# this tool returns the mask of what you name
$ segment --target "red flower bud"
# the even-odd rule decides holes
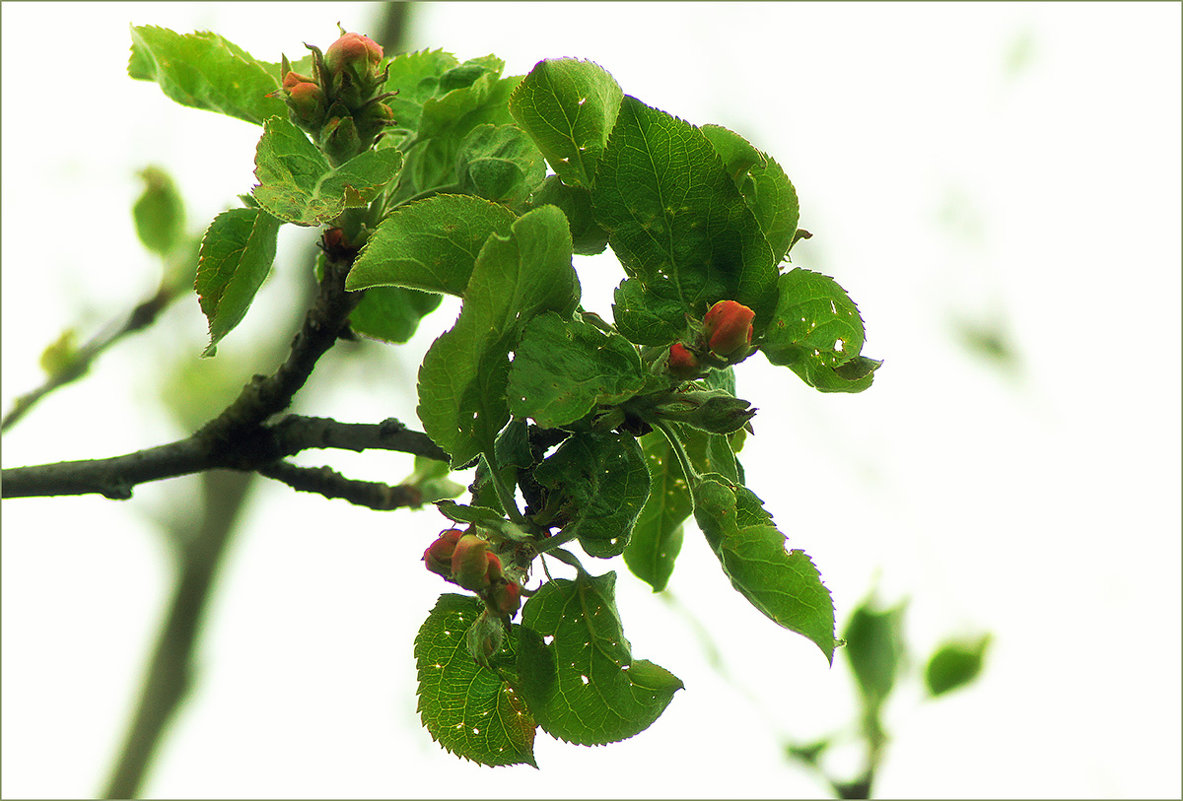
[[[451,558],[451,579],[460,586],[473,591],[479,591],[487,589],[490,583],[489,576],[488,542],[475,535],[470,534],[462,536],[456,545]],[[498,570],[501,564],[498,559]]]
[[[488,605],[491,610],[499,615],[512,615],[520,607],[521,586],[513,582],[507,582],[495,585],[489,597]]]
[[[311,121],[319,119],[324,114],[324,93],[319,85],[309,82],[294,83],[287,91],[289,105],[301,119]]]
[[[289,70],[283,77],[282,84],[283,89],[290,91],[296,84],[303,83],[315,83],[315,79]]]
[[[428,570],[447,578],[451,577],[451,562],[456,545],[464,534],[460,530],[453,529],[443,531],[440,535],[424,552],[423,559]]]
[[[367,73],[381,61],[383,54],[382,47],[366,36],[356,33],[346,33],[331,45],[326,52],[324,58],[325,64],[331,73],[338,74],[348,66],[356,75]]]
[[[669,348],[668,363],[669,372],[674,376],[681,379],[690,379],[696,376],[700,371],[700,364],[698,358],[681,343],[675,343]]]
[[[755,315],[751,309],[733,300],[724,300],[714,304],[704,317],[704,333],[712,352],[719,356],[726,358],[746,355],[745,350],[750,346],[753,333],[752,324]]]

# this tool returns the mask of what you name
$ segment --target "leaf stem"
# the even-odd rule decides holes
[[[505,512],[513,522],[524,528],[528,527],[527,522],[518,508],[512,490],[506,485],[485,454],[483,452],[480,458],[484,464],[499,500]]]
[[[679,462],[688,484],[692,490],[701,482],[701,475],[696,471],[691,462],[680,439],[674,430],[665,421],[655,420],[650,424],[662,433],[669,443]]]

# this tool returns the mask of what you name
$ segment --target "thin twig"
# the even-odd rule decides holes
[[[344,499],[353,504],[381,511],[420,506],[423,500],[421,491],[416,487],[408,485],[397,485],[350,479],[326,466],[317,468],[301,467],[282,460],[255,469],[259,474],[282,482],[298,491],[316,493],[330,499]]]

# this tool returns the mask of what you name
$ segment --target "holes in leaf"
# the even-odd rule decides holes
[[[585,686],[589,684],[589,678],[585,675],[580,674],[580,679],[583,685],[585,685]]]
[[[554,635],[545,635],[543,638],[544,644],[548,645],[548,646],[552,644],[554,640]]]

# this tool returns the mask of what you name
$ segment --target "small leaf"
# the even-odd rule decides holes
[[[992,636],[987,634],[975,640],[959,640],[946,642],[935,651],[928,661],[925,672],[925,680],[929,694],[935,697],[963,687],[975,680],[982,670],[985,653]]]
[[[185,212],[182,200],[170,176],[163,170],[154,166],[149,166],[137,173],[146,185],[133,207],[133,216],[138,236],[145,247],[161,256],[167,255],[184,241]]]
[[[626,548],[632,528],[648,496],[650,481],[643,454],[634,437],[615,433],[579,433],[565,440],[554,453],[534,470],[534,479],[553,493],[561,493],[571,516],[563,531],[576,531],[581,545],[589,555],[604,558],[619,555]]]
[[[371,150],[360,154],[335,169],[302,131],[285,118],[275,117],[267,119],[256,153],[256,176],[261,184],[254,189],[253,196],[264,209],[281,220],[303,226],[317,225],[331,221],[346,209],[366,206],[395,177],[402,162],[402,154],[396,149]]]
[[[385,101],[394,113],[394,118],[399,127],[414,131],[418,129],[423,103],[438,91],[440,77],[459,63],[452,54],[436,49],[397,54],[388,62],[390,67],[384,91],[398,93]]]
[[[609,242],[629,277],[639,280],[647,290],[663,298],[677,299],[680,311],[700,320],[712,303],[724,299],[736,300],[755,311],[754,332],[760,335],[775,308],[777,271],[771,250],[760,227],[707,137],[696,127],[626,95],[599,166],[591,196],[597,221],[609,234]]]
[[[752,146],[741,136],[721,126],[715,125],[703,125],[702,130],[721,157],[725,166],[759,224],[773,252],[774,261],[778,263],[783,260],[788,252],[796,234],[799,217],[799,205],[796,191],[781,167],[772,159]]]
[[[565,58],[539,61],[509,99],[509,109],[517,123],[532,137],[555,172],[567,183],[588,188],[592,186],[599,159],[615,123],[623,94],[618,84],[603,68],[593,62]]]
[[[473,128],[460,143],[456,167],[456,180],[459,191],[478,196],[517,209],[524,207],[532,190],[543,181],[546,173],[546,166],[541,154],[530,139],[515,125],[481,124]]]
[[[632,534],[623,553],[625,563],[633,574],[650,584],[655,592],[661,592],[667,585],[683,542],[683,523],[692,514],[693,502],[680,468],[668,442],[660,432],[654,431],[639,440],[645,456],[650,478],[649,495],[635,523]]]
[[[398,286],[462,296],[482,246],[490,236],[507,234],[517,217],[502,205],[471,196],[443,194],[399,207],[381,222],[356,259],[346,280],[346,289],[357,290],[378,286]]]
[[[745,487],[716,474],[705,474],[693,486],[695,519],[734,587],[771,620],[814,641],[831,663],[835,644],[833,604],[829,591],[822,583],[818,571],[808,556],[801,550],[786,550],[786,538],[776,527],[758,497]]]
[[[467,463],[483,451],[491,452],[497,434],[509,419],[506,395],[510,351],[524,326],[533,316],[550,310],[569,316],[579,300],[579,283],[572,265],[570,234],[565,218],[557,208],[547,206],[532,210],[514,222],[508,236],[492,235],[481,249],[464,293],[464,302],[455,326],[436,340],[424,358],[419,373],[419,415],[426,433],[451,456],[455,468]]]
[[[483,765],[494,766],[520,764],[536,766],[533,751],[536,724],[519,695],[502,677],[504,668],[513,669],[516,661],[514,646],[516,637],[512,631],[490,662],[498,671],[477,664],[468,651],[466,633],[480,616],[485,604],[475,597],[445,593],[439,599],[415,639],[414,654],[418,671],[418,708],[423,724],[434,739],[450,752]]]
[[[508,391],[510,412],[516,416],[533,418],[544,429],[564,426],[582,418],[600,404],[618,404],[635,395],[646,382],[638,350],[621,335],[605,332],[579,318],[566,320],[553,312],[535,317],[525,328],[510,368]]]
[[[358,305],[350,314],[349,322],[353,331],[364,336],[392,343],[405,343],[413,336],[421,319],[439,306],[442,299],[440,295],[398,287],[376,287],[367,291]]]
[[[209,323],[210,343],[203,355],[212,356],[217,343],[243,319],[259,288],[269,273],[275,257],[280,220],[261,210],[252,208],[241,208],[223,212],[214,219],[202,240],[195,286],[201,308]]]
[[[832,278],[796,267],[778,280],[779,298],[772,322],[758,346],[772,364],[788,366],[808,384],[822,391],[859,392],[869,387],[880,362],[860,356],[864,340],[863,322],[856,306],[843,289]]]
[[[181,34],[157,26],[131,26],[133,46],[127,72],[133,79],[156,81],[166,95],[182,105],[221,113],[256,124],[276,115],[286,117],[288,112],[284,100],[266,96],[279,88],[279,81],[265,66],[239,47],[220,36],[207,32]]]
[[[906,602],[885,610],[877,609],[871,599],[867,599],[854,611],[843,634],[846,645],[843,651],[848,659],[861,693],[868,707],[875,714],[892,690],[904,652],[902,625]]]
[[[536,634],[522,636],[523,645],[517,662],[521,691],[540,726],[551,735],[568,742],[584,745],[606,744],[629,738],[648,728],[665,710],[677,690],[684,688],[681,680],[663,668],[645,660],[634,660],[622,628],[615,601],[615,572],[595,577],[581,573],[576,580],[557,579],[546,583],[527,602],[522,613],[523,626]],[[544,644],[547,637],[554,639],[548,646]]]

